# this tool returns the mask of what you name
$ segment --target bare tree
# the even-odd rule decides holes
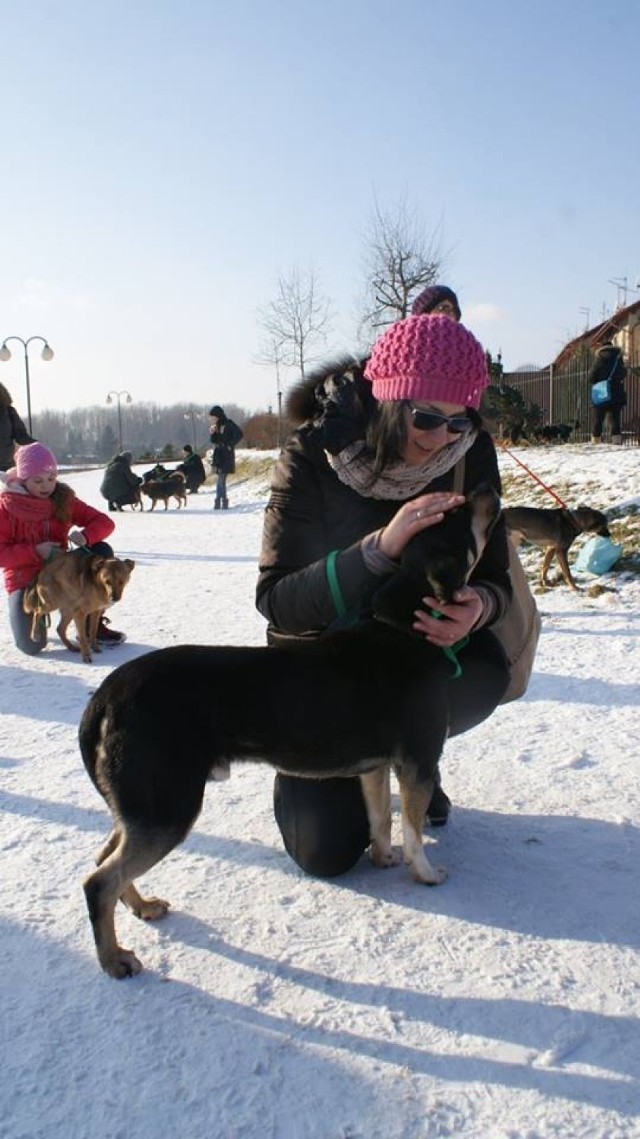
[[[281,365],[293,367],[304,377],[307,365],[315,358],[319,346],[325,343],[331,320],[330,302],[320,294],[317,277],[312,270],[302,272],[295,266],[287,276],[278,276],[276,297],[258,312],[258,321],[264,333],[264,340],[258,360],[275,366],[279,392]]]
[[[395,209],[383,210],[376,201],[365,237],[364,267],[365,271],[365,296],[361,329],[376,330],[409,315],[411,302],[420,291],[437,280],[445,265],[445,258],[441,250],[439,229],[427,236],[415,212],[408,209],[404,199]]]

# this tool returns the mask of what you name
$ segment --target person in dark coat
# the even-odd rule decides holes
[[[228,509],[227,484],[227,476],[235,471],[235,448],[243,437],[243,431],[237,424],[227,417],[222,407],[215,405],[210,408],[210,425],[209,436],[213,450],[211,464],[217,476],[214,509]]]
[[[126,451],[114,456],[106,468],[100,488],[100,492],[108,502],[109,511],[121,511],[123,506],[136,504],[139,500],[137,490],[142,482],[141,478],[131,470],[131,465],[133,457],[131,452]]]
[[[6,387],[0,383],[0,470],[7,471],[13,467],[15,449],[15,445],[28,445],[35,441],[28,431],[13,405],[12,397]]]
[[[287,640],[317,638],[337,621],[335,592],[328,577],[328,556],[337,550],[334,566],[339,592],[347,612],[365,612],[374,592],[396,569],[405,546],[419,530],[434,524],[463,500],[453,492],[454,468],[464,455],[464,493],[486,482],[501,492],[495,447],[477,412],[488,378],[484,349],[465,327],[443,314],[412,316],[391,326],[377,341],[363,371],[362,361],[338,362],[309,376],[287,398],[287,416],[300,425],[291,435],[275,468],[264,521],[256,604],[268,623],[267,640],[272,646]],[[490,716],[506,690],[509,678],[505,654],[490,629],[503,615],[512,596],[505,525],[500,518],[467,585],[448,606],[424,599],[449,620],[437,620],[423,610],[413,628],[432,644],[445,647],[471,634],[464,656],[462,677],[447,687],[441,699],[448,704],[450,736],[466,731]],[[288,853],[305,871],[331,877],[352,867],[369,844],[368,821],[359,778],[311,780],[277,774],[274,791],[275,815]],[[447,822],[450,799],[437,785],[426,818],[434,826]],[[425,683],[434,683],[426,658]]]
[[[201,458],[193,449],[191,445],[187,444],[183,448],[184,460],[176,469],[184,474],[186,480],[188,493],[193,494],[198,493],[199,488],[205,480],[206,476],[205,468]]]
[[[592,392],[593,385],[608,380],[611,398],[604,402],[594,404],[592,432],[592,443],[600,443],[605,423],[608,417],[611,425],[611,442],[618,445],[622,444],[621,421],[621,413],[627,402],[624,385],[626,370],[621,349],[613,344],[611,337],[607,337],[597,350],[595,359],[588,375],[589,390]]]

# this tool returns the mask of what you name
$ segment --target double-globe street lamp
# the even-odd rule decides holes
[[[9,341],[17,341],[23,345],[24,351],[25,374],[26,380],[27,410],[28,424],[29,434],[32,434],[32,422],[29,365],[28,346],[33,341],[40,341],[44,344],[41,354],[41,358],[46,361],[50,361],[55,354],[44,337],[35,335],[30,337],[26,340],[18,336],[9,336],[4,340],[0,349],[0,361],[7,362],[11,357],[11,352],[7,345]]]
[[[204,412],[198,412],[191,407],[188,412],[183,413],[183,419],[191,421],[192,439],[193,450],[196,451],[196,441],[197,435],[196,420],[204,420],[206,417]]]
[[[130,393],[126,390],[117,391],[113,390],[107,393],[106,402],[110,406],[114,401],[114,397],[117,402],[118,422],[118,438],[119,442],[118,449],[120,453],[122,450],[122,422],[121,401],[122,397],[126,397],[126,403],[131,404],[132,400]]]

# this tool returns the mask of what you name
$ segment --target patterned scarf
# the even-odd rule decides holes
[[[464,433],[454,442],[445,446],[424,464],[419,467],[411,467],[400,461],[389,467],[373,480],[373,460],[371,454],[364,454],[366,443],[362,440],[350,444],[336,455],[325,452],[329,463],[341,482],[366,498],[403,501],[411,499],[425,490],[431,482],[453,468],[458,460],[470,449],[477,437],[477,430],[472,430]]]
[[[5,510],[11,521],[13,540],[33,542],[35,544],[49,540],[49,523],[54,513],[54,507],[52,502],[49,498],[41,499],[35,497],[9,484],[0,497]]]

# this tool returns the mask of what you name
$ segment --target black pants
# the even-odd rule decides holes
[[[370,843],[368,819],[359,777],[312,780],[277,773],[274,786],[274,812],[287,852],[303,870],[318,877],[334,877],[352,868]],[[475,634],[461,656],[462,676],[451,683],[448,689],[449,705],[449,735],[458,735],[484,721],[495,709],[506,689],[509,681],[508,667],[501,647],[489,631],[482,630]]]
[[[593,424],[592,433],[594,437],[601,438],[605,421],[609,417],[611,428],[611,435],[621,435],[621,414],[622,410],[621,406],[614,406],[610,404],[603,404],[598,406],[594,407]]]

